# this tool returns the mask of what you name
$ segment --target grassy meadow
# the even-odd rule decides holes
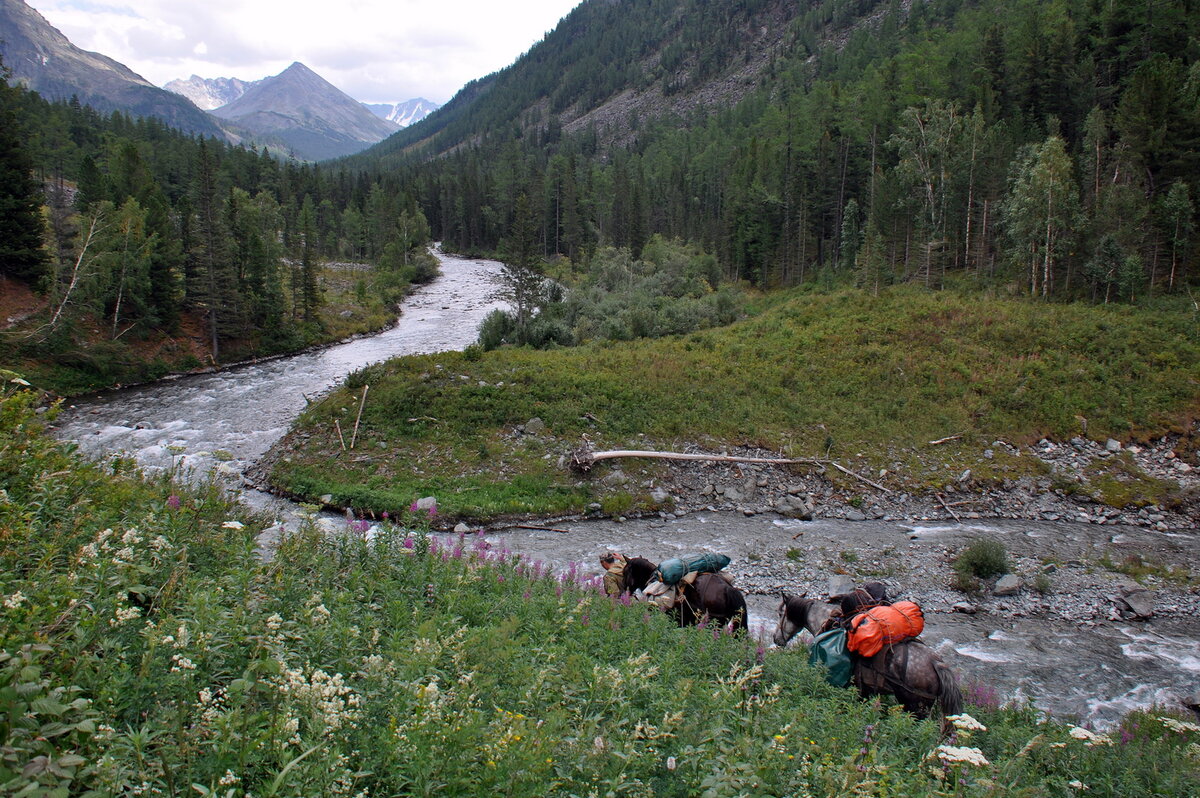
[[[301,497],[333,496],[333,504],[396,513],[420,496],[436,495],[443,514],[477,520],[504,515],[578,512],[594,501],[612,510],[648,505],[648,497],[604,488],[596,477],[580,479],[559,464],[587,435],[597,449],[757,446],[795,457],[829,457],[871,472],[887,469],[886,485],[902,492],[940,487],[969,467],[979,485],[1041,472],[1032,458],[981,454],[996,438],[1021,445],[1044,437],[1143,440],[1188,429],[1200,408],[1200,339],[1195,311],[1181,304],[1147,307],[1051,304],[900,286],[877,295],[853,289],[795,291],[763,298],[751,317],[728,327],[654,340],[591,343],[569,349],[469,351],[392,360],[363,370],[306,414],[272,473],[273,483]],[[1072,487],[1121,506],[1173,502],[1174,484],[1105,470]],[[516,428],[536,416],[546,423],[545,433],[522,436]],[[956,435],[957,442],[934,449],[927,442]],[[355,449],[348,446],[362,404]]]
[[[121,460],[88,465],[40,432],[32,394],[9,386],[0,406],[0,792],[33,796],[490,796],[1078,796],[1195,795],[1200,788],[1200,727],[1159,712],[1136,713],[1102,738],[1021,707],[998,708],[985,686],[967,685],[970,719],[948,740],[939,740],[939,725],[827,685],[799,650],[764,650],[752,641],[699,628],[679,630],[656,612],[603,597],[595,580],[579,573],[556,574],[469,536],[439,547],[417,523],[349,524],[341,537],[302,533],[287,538],[270,563],[256,557],[253,540],[266,520],[248,516],[210,487],[177,485],[169,475],[143,480]]]

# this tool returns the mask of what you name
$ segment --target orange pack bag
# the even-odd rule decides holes
[[[855,615],[847,626],[848,635],[847,646],[849,650],[864,657],[874,656],[886,646],[917,636],[924,630],[923,612],[917,604],[909,601],[899,601],[890,605],[874,607]]]

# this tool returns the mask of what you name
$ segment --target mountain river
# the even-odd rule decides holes
[[[145,469],[175,468],[197,476],[214,472],[253,507],[275,514],[279,521],[272,533],[300,523],[304,513],[295,505],[242,486],[242,474],[278,440],[307,403],[356,370],[389,357],[461,349],[474,340],[485,314],[501,304],[497,298],[500,263],[438,254],[443,275],[407,298],[398,324],[385,332],[313,352],[79,398],[60,418],[56,434],[92,457],[131,456]],[[948,610],[960,596],[944,590],[945,597],[925,604],[927,623],[924,639],[941,653],[967,684],[1006,700],[1029,701],[1047,712],[1105,729],[1132,708],[1194,700],[1200,683],[1200,621],[1194,613],[1173,613],[1144,622],[1102,620],[1079,624],[1034,613],[956,613]],[[658,558],[704,550],[727,553],[740,580],[768,559],[774,564],[769,578],[752,577],[747,583],[752,630],[769,644],[780,587],[792,589],[786,553],[820,546],[945,544],[981,533],[1012,539],[1043,539],[1052,549],[1061,541],[1083,542],[1099,534],[1140,540],[1155,535],[1175,548],[1185,563],[1200,563],[1200,530],[1163,535],[1142,529],[1057,522],[972,521],[973,526],[823,519],[805,523],[768,515],[696,512],[677,518],[616,521],[575,521],[550,524],[570,532],[525,529],[487,531],[490,540],[562,570],[581,562],[584,572],[598,572],[597,555],[608,548]]]

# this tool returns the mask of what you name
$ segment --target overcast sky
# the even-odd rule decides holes
[[[205,78],[232,77],[253,81],[279,72],[298,60],[356,99],[366,102],[394,102],[420,97],[444,104],[466,83],[510,65],[583,0],[437,0],[117,0],[25,0],[77,46],[112,57],[157,85],[195,74]]]

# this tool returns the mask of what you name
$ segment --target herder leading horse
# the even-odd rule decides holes
[[[712,622],[723,628],[727,626],[732,633],[747,628],[748,611],[743,593],[719,575],[711,573],[702,573],[690,584],[680,583],[680,600],[669,612],[681,626],[697,625],[702,622]],[[641,557],[632,557],[627,560],[624,572],[624,590],[632,594],[645,588],[652,579],[657,567],[653,562]]]
[[[851,653],[853,664],[853,680],[863,698],[872,695],[894,695],[906,709],[918,717],[925,719],[936,702],[944,717],[962,713],[962,696],[954,674],[937,653],[919,640],[911,639],[885,647],[880,653],[868,658]],[[782,647],[803,627],[816,636],[838,610],[833,605],[814,599],[784,593],[779,608],[779,622],[773,638],[776,645]]]

